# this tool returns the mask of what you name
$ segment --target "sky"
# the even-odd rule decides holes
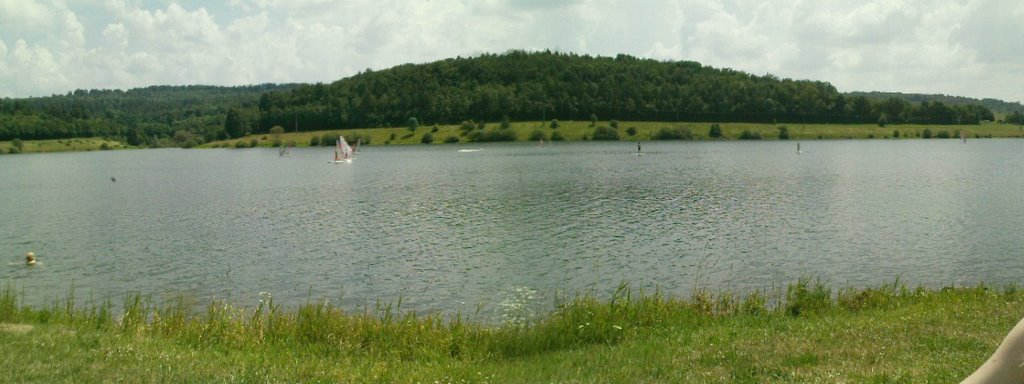
[[[1024,0],[567,0],[417,0],[226,0],[210,2],[185,0],[0,0],[0,97],[32,97],[66,93],[78,89],[125,89],[155,85],[245,85],[267,83],[329,83],[367,69],[378,70],[406,63],[426,63],[449,58],[517,50],[538,51],[546,50],[600,56],[623,54],[665,61],[688,60],[718,68],[730,68],[758,75],[827,81],[841,91],[896,91],[1024,101],[1024,9]]]

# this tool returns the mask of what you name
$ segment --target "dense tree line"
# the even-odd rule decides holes
[[[1024,106],[1019,102],[1010,102],[989,98],[979,99],[966,97],[937,94],[923,94],[892,92],[850,92],[845,95],[849,97],[864,96],[870,100],[879,101],[894,98],[905,100],[913,104],[920,104],[931,101],[935,101],[950,105],[979,105],[987,108],[995,114],[1005,116],[1024,112]],[[1003,122],[1009,122],[1004,119]]]
[[[134,145],[157,145],[161,142],[171,141],[169,145],[181,145],[188,140],[199,142],[228,137],[225,125],[226,116],[232,111],[240,121],[242,132],[255,131],[258,114],[257,103],[261,94],[268,91],[293,88],[297,85],[265,85],[230,87],[208,86],[155,86],[127,90],[76,90],[67,94],[36,98],[0,99],[0,140],[23,139],[49,139],[79,137],[107,137],[124,139]]]
[[[586,120],[595,115],[605,119],[667,121],[707,121],[821,123],[873,123],[976,124],[984,120],[993,120],[992,112],[983,106],[972,104],[955,105],[934,101],[915,104],[896,97],[881,99],[843,95],[827,82],[783,79],[771,75],[757,76],[729,69],[715,69],[691,61],[665,62],[620,55],[613,58],[546,52],[511,51],[504,54],[487,54],[471,58],[456,58],[420,65],[407,64],[380,71],[367,71],[333,83],[307,85],[286,91],[267,92],[259,100],[260,127],[264,129],[275,125],[290,126],[296,122],[302,131],[333,128],[401,126],[412,116],[427,124],[456,124],[464,120],[495,121],[506,115],[515,120]]]
[[[741,122],[789,123],[972,124],[995,119],[989,108],[978,104],[930,99],[916,103],[898,95],[842,94],[827,82],[776,78],[772,75],[758,76],[729,69],[717,69],[689,61],[666,62],[621,55],[612,58],[550,52],[511,51],[504,54],[489,54],[468,58],[454,58],[426,64],[407,64],[380,71],[369,70],[329,84],[279,85],[270,84],[240,87],[192,86],[157,86],[127,90],[82,90],[42,98],[0,99],[0,140],[93,137],[121,138],[134,145],[189,145],[212,140],[266,132],[275,126],[304,131],[327,129],[406,126],[414,117],[419,125],[507,121],[598,120]]]

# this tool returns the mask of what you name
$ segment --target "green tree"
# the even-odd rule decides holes
[[[1020,111],[1014,111],[1006,116],[1004,119],[1004,122],[1010,124],[1017,124],[1019,125],[1024,124],[1024,114]]]
[[[280,135],[284,133],[284,129],[283,127],[279,125],[274,125],[269,131],[270,134],[275,135]]]
[[[177,130],[172,138],[179,146],[183,146],[183,144],[189,140],[194,138],[195,135],[190,132],[186,130]]]
[[[23,149],[23,145],[24,145],[23,141],[19,138],[14,138],[11,143],[20,153]]]
[[[503,129],[507,129],[511,128],[511,124],[510,117],[507,115],[503,115],[500,124],[500,128]]]
[[[780,126],[776,129],[778,129],[778,139],[781,140],[787,140],[790,138],[789,134],[788,127],[784,126]]]
[[[134,146],[139,146],[144,144],[143,136],[137,127],[132,127],[134,128],[129,129],[126,135],[125,139],[128,144]]]
[[[742,131],[739,137],[740,140],[758,140],[762,139],[762,136],[758,133],[749,130],[745,130],[743,131]]]
[[[245,135],[241,112],[236,108],[229,109],[225,118],[224,128],[230,138],[237,138]]]
[[[430,144],[434,142],[434,135],[428,132],[424,134],[421,138],[421,143],[426,144]]]
[[[514,141],[517,139],[516,133],[512,130],[502,129],[491,129],[493,130],[482,131],[478,130],[473,132],[469,137],[471,141],[482,142],[491,142]]]
[[[712,123],[709,129],[708,136],[711,138],[720,138],[724,135],[723,134],[721,126],[717,123]]]
[[[592,127],[596,126],[598,119],[598,118],[595,112],[590,115],[591,127]]]
[[[610,127],[604,126],[600,126],[595,129],[591,139],[596,140],[603,140],[610,141],[619,140],[619,135],[616,129]]]
[[[549,128],[555,129],[559,128],[559,123],[557,119],[552,119],[549,125],[551,127]]]
[[[680,127],[672,128],[665,127],[660,129],[658,133],[653,136],[657,140],[692,140],[693,136],[692,132],[688,128]]]
[[[406,123],[407,128],[411,131],[414,132],[417,130],[419,123],[418,119],[415,117],[409,117]]]

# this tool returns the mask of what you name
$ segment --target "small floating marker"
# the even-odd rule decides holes
[[[27,265],[35,265],[36,263],[36,259],[34,253],[30,251],[25,254],[26,262]]]
[[[116,178],[112,176],[111,178],[110,178],[112,182],[116,182]]]

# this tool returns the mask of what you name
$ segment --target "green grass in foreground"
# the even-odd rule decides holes
[[[834,290],[805,279],[778,293],[781,305],[770,307],[764,293],[741,297],[700,292],[687,300],[654,294],[634,294],[623,286],[605,301],[581,296],[531,324],[494,326],[467,321],[457,315],[449,317],[394,313],[388,305],[366,313],[346,313],[328,304],[311,303],[285,311],[265,296],[258,308],[242,309],[214,303],[196,315],[184,301],[158,307],[137,296],[128,298],[123,314],[114,316],[105,305],[77,308],[69,301],[41,309],[19,305],[14,288],[0,290],[0,370],[10,382],[448,382],[454,383],[619,382],[680,382],[713,383],[816,382],[883,383],[958,382],[983,362],[1024,311],[1024,292],[1009,287],[998,291],[986,288],[908,289],[898,283],[866,290]]]

